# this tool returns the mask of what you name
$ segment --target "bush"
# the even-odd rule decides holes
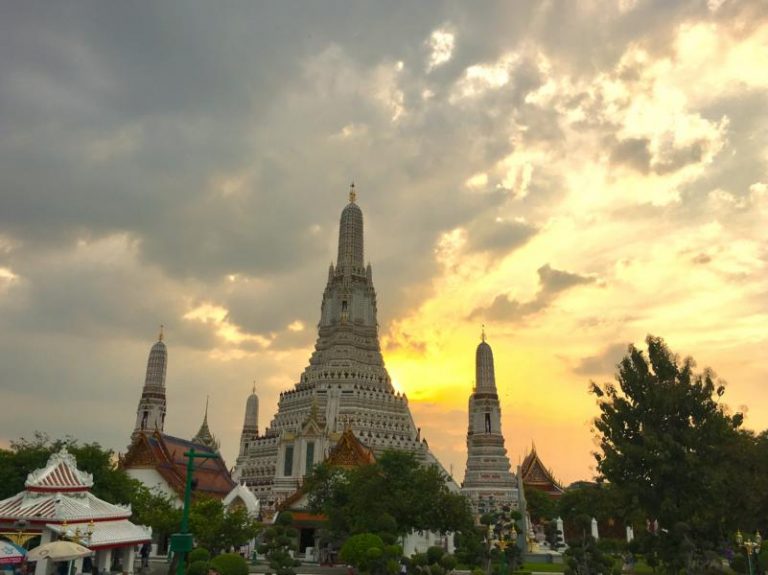
[[[445,554],[440,560],[440,563],[444,569],[448,572],[452,571],[457,565],[457,561],[455,557],[449,554]]]
[[[472,570],[471,575],[486,575],[485,570],[484,570],[481,568],[476,568]]]
[[[196,548],[189,552],[188,558],[189,564],[200,561],[206,562],[210,561],[211,557],[210,550],[203,548]]]
[[[196,561],[192,561],[187,569],[187,575],[206,575],[209,568],[209,562],[202,560],[198,560]]]
[[[210,562],[210,566],[216,569],[222,575],[248,575],[249,572],[248,565],[245,559],[236,553],[228,553],[217,556]]]
[[[442,557],[445,553],[442,547],[436,546],[432,546],[427,549],[427,562],[431,565],[439,562]]]

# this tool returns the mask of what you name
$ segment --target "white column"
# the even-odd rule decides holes
[[[132,544],[130,546],[123,548],[122,565],[123,573],[128,575],[132,575],[134,572],[135,548]]]
[[[598,525],[596,518],[593,517],[591,521],[591,533],[592,537],[596,540],[599,540]]]
[[[562,547],[564,544],[564,525],[563,521],[561,517],[557,517],[556,522],[556,528],[558,532],[556,539],[557,543],[557,547]]]
[[[108,574],[110,570],[111,566],[111,559],[112,549],[105,549],[97,552],[96,559],[96,565],[98,569],[100,575]]]
[[[79,559],[75,559],[73,572],[76,574],[82,574],[83,570],[83,558],[77,558]]]
[[[35,569],[35,575],[47,575],[50,569],[52,563],[49,559],[45,559],[40,561],[37,561]],[[41,535],[40,546],[51,541],[51,531],[48,529],[44,529]]]
[[[633,527],[629,525],[627,526],[626,527],[626,539],[628,543],[634,540]]]

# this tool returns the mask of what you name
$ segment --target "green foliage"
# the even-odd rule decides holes
[[[234,553],[228,553],[217,556],[211,560],[210,565],[211,567],[216,569],[221,575],[248,575],[249,572],[248,565],[245,559],[238,554]]]
[[[486,571],[478,567],[476,568],[475,568],[471,571],[471,575],[486,575]]]
[[[187,559],[191,564],[197,561],[201,561],[205,562],[210,561],[211,557],[210,551],[208,549],[200,547],[195,547],[189,554]]]
[[[598,472],[613,486],[617,498],[613,510],[626,510],[628,515],[656,520],[663,530],[653,551],[668,571],[711,563],[710,556],[739,526],[753,528],[763,521],[768,501],[762,496],[766,491],[766,462],[760,458],[768,453],[768,439],[740,430],[743,420],[742,413],[731,414],[720,401],[726,388],[708,368],[696,374],[694,361],[689,358],[681,360],[669,350],[661,338],[647,336],[648,355],[631,345],[618,367],[617,384],[592,385],[591,391],[598,399],[600,414],[594,423],[601,452],[596,454]]]
[[[208,571],[209,567],[209,562],[206,560],[190,560],[189,568],[188,566],[187,571],[187,575],[206,575]]]
[[[528,511],[533,522],[538,523],[544,520],[553,520],[558,516],[557,503],[555,500],[539,489],[533,488],[525,486],[525,497]]]
[[[153,534],[161,540],[170,534],[178,531],[181,521],[181,510],[176,505],[174,499],[157,489],[151,490],[142,485],[138,485],[131,500],[132,508],[132,515],[131,520],[135,523],[149,526],[153,529]]]
[[[102,448],[98,443],[79,444],[77,440],[71,437],[53,440],[47,434],[35,432],[33,439],[29,440],[24,438],[11,442],[10,449],[0,449],[0,499],[12,496],[24,489],[24,483],[28,474],[32,471],[45,466],[50,455],[64,447],[76,458],[78,468],[93,475],[94,484],[92,491],[96,496],[112,503],[130,504],[139,483],[131,479],[124,470],[118,468],[116,454],[111,450]]]
[[[398,545],[387,545],[379,535],[371,533],[361,533],[349,537],[345,542],[340,551],[340,558],[345,562],[356,567],[359,571],[373,575],[396,575],[399,570],[399,563],[402,553],[402,548]]]
[[[344,562],[364,570],[367,563],[371,557],[371,550],[377,550],[383,553],[384,542],[378,535],[371,533],[361,533],[348,538],[343,545],[340,551],[340,557]]]
[[[565,553],[566,565],[565,574],[581,575],[596,573],[602,573],[606,574],[612,572],[614,562],[612,558],[601,551],[592,537],[588,536],[583,543],[579,542],[575,543],[568,548]]]
[[[347,470],[319,464],[305,480],[304,486],[312,512],[325,514],[329,519],[329,530],[338,538],[361,533],[377,533],[386,541],[389,535],[399,536],[414,530],[451,531],[455,532],[472,527],[472,519],[466,498],[448,491],[445,477],[435,465],[420,465],[414,454],[400,451],[386,451],[375,463]]]
[[[222,502],[213,498],[200,497],[193,502],[190,511],[190,529],[199,545],[216,552],[245,544],[256,536],[260,529],[259,523],[249,517],[246,511],[240,508],[227,512],[224,508]]]
[[[292,513],[282,512],[278,516],[274,525],[268,528],[264,532],[259,552],[266,555],[270,568],[278,575],[295,575],[294,568],[301,564],[291,556],[290,552],[296,549],[296,543],[297,531],[291,526],[293,521]]]

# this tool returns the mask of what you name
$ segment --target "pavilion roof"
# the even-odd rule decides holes
[[[90,522],[69,523],[65,525],[59,524],[49,524],[45,526],[60,535],[68,531],[77,532],[84,534],[90,529],[94,530],[87,546],[91,549],[100,549],[121,546],[128,544],[139,544],[151,541],[151,530],[145,527],[136,525],[125,519],[116,521],[88,523]]]
[[[75,458],[63,447],[60,451],[51,455],[45,467],[35,470],[28,474],[25,484],[26,489],[30,491],[57,492],[64,492],[87,491],[93,486],[93,479],[92,475],[78,469]]]
[[[4,522],[22,520],[26,520],[34,524],[69,522],[81,520],[87,521],[91,520],[98,521],[130,518],[131,512],[130,507],[110,503],[100,499],[90,492],[90,488],[93,484],[92,475],[78,470],[75,458],[64,449],[56,453],[52,454],[45,466],[30,473],[26,482],[26,489],[18,494],[0,501],[0,521]]]

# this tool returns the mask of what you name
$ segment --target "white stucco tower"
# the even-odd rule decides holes
[[[158,340],[151,348],[148,360],[145,381],[138,407],[136,421],[132,437],[141,432],[152,432],[156,429],[162,432],[166,413],[166,394],[165,385],[167,362],[167,349],[163,339],[163,327],[161,326]]]
[[[364,263],[363,213],[357,203],[355,188],[351,187],[348,204],[343,208],[340,219],[336,265],[331,264],[322,298],[316,344],[308,364],[293,387],[281,393],[276,414],[261,436],[241,444],[241,453],[234,472],[237,479],[246,483],[259,498],[266,509],[270,509],[297,489],[304,475],[317,463],[322,461],[347,428],[377,455],[387,449],[400,449],[414,452],[423,462],[438,464],[415,425],[405,396],[394,389],[384,363],[378,337],[377,298],[373,283],[371,266]]]
[[[240,456],[244,455],[250,446],[251,442],[258,437],[258,422],[259,402],[254,385],[252,392],[246,401],[246,405],[244,422],[240,440]]]
[[[514,475],[511,471],[501,427],[501,410],[496,386],[493,354],[490,346],[485,340],[485,334],[483,330],[482,340],[476,351],[476,377],[475,386],[469,399],[468,414],[467,448],[468,454],[464,481],[461,490],[470,499],[474,511],[480,514],[492,511],[506,505],[517,508],[518,500],[518,491]]]

